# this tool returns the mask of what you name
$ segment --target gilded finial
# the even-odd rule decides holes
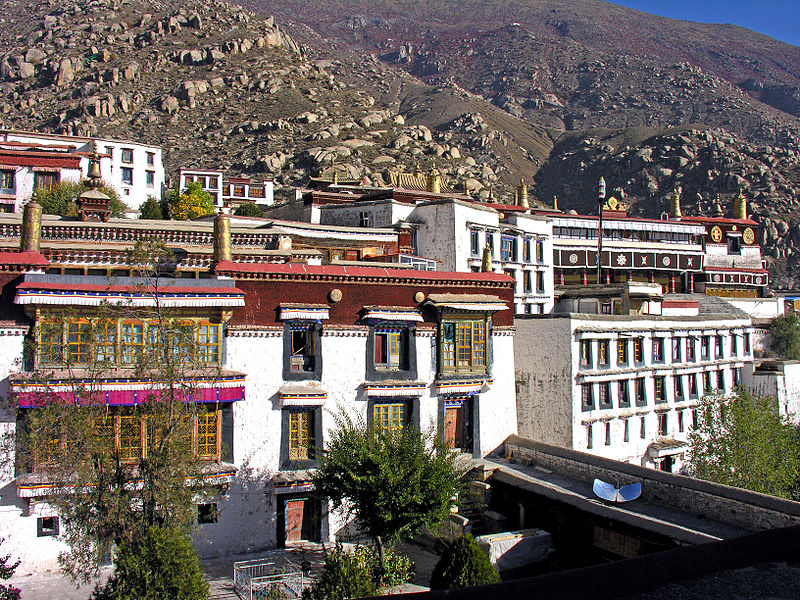
[[[679,219],[682,216],[680,200],[681,197],[680,192],[676,186],[673,191],[670,197],[670,210],[669,214],[671,218]]]
[[[527,186],[526,186],[524,178],[520,178],[520,183],[517,190],[518,201],[518,205],[524,208],[530,208]]]
[[[714,201],[713,208],[713,217],[724,217],[724,212],[722,208],[720,195],[717,194]]]
[[[553,209],[554,211],[558,211],[559,210],[558,205],[558,199],[556,195],[554,195],[553,198]]]
[[[492,272],[492,249],[488,242],[487,242],[483,249],[482,255],[481,272]]]
[[[739,219],[743,220],[748,218],[747,213],[747,207],[746,200],[741,189],[734,203],[734,212],[733,216],[735,219]]]
[[[420,178],[422,177],[422,173],[421,168],[419,162],[416,162],[415,165],[414,169],[413,174],[415,178]]]
[[[434,162],[432,166],[431,170],[428,176],[427,187],[427,191],[433,193],[441,193],[441,175]]]

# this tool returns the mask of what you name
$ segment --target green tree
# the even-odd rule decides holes
[[[170,190],[167,195],[172,218],[179,220],[189,220],[215,213],[215,209],[212,197],[202,186],[199,182],[190,182],[183,193],[179,193],[175,190]]]
[[[329,498],[336,509],[343,509],[346,515],[353,518],[357,526],[372,538],[377,548],[381,565],[385,565],[385,547],[394,543],[401,535],[409,536],[425,527],[433,527],[447,518],[454,500],[461,488],[461,479],[465,471],[457,462],[457,455],[450,451],[433,430],[421,434],[409,425],[399,430],[381,431],[341,412],[336,418],[337,426],[332,432],[329,443],[322,453],[319,470],[313,478],[315,487],[319,494]]]
[[[0,556],[0,580],[4,581],[10,578],[14,573],[20,561],[17,561],[12,563],[10,555]],[[11,585],[0,584],[0,600],[17,600],[20,598],[21,590]],[[0,546],[4,540],[0,537]]]
[[[797,499],[797,485],[800,478],[800,436],[795,428],[779,415],[776,401],[768,397],[755,397],[741,390],[738,395],[727,398],[712,395],[703,398],[698,408],[699,414],[698,425],[690,435],[689,467],[692,473],[699,478],[775,496]]]
[[[70,549],[59,556],[62,569],[72,577],[88,579],[113,547],[145,540],[151,527],[156,526],[188,532],[195,522],[195,497],[213,491],[202,475],[202,460],[196,456],[192,438],[198,405],[184,400],[192,395],[194,376],[201,373],[214,377],[219,368],[198,363],[192,328],[186,326],[186,316],[164,308],[160,295],[161,279],[173,262],[170,251],[161,240],[148,239],[137,242],[128,262],[142,283],[141,290],[150,294],[153,306],[139,307],[126,305],[102,306],[93,312],[81,333],[88,343],[88,363],[73,364],[70,354],[57,347],[57,370],[75,373],[70,401],[54,402],[48,387],[53,375],[43,367],[30,374],[30,380],[43,388],[35,408],[24,410],[17,423],[18,470],[39,473],[55,490],[47,500],[61,515],[61,537]],[[116,337],[116,323],[122,320],[147,324],[147,337],[134,359],[130,375],[148,383],[149,389],[141,390],[139,403],[121,415],[106,406],[95,384],[110,376],[115,368],[104,359],[109,323]],[[65,322],[73,322],[75,316],[65,312],[53,321],[38,323],[39,329],[54,328],[60,341]],[[114,441],[125,436],[131,438],[137,450],[124,457],[122,448],[115,450]],[[146,437],[141,438],[142,425],[146,424]]]
[[[443,553],[432,574],[431,589],[445,589],[488,584],[500,582],[500,576],[489,560],[488,556],[480,549],[472,535],[466,534],[458,537],[450,547]]]
[[[263,211],[254,203],[247,202],[239,205],[234,211],[234,215],[238,216],[251,217],[264,217]]]
[[[106,586],[94,594],[95,600],[205,600],[208,595],[208,584],[201,570],[198,557],[187,534],[181,530],[153,525],[148,528],[142,536],[130,541],[122,541],[116,550],[115,571]]]
[[[49,189],[35,189],[32,199],[41,205],[44,213],[63,216],[77,216],[77,199],[80,194],[88,189],[87,180],[83,179],[79,182],[65,181],[57,183]],[[120,198],[115,188],[104,182],[98,190],[110,197],[109,211],[112,217],[123,217],[128,207]]]
[[[140,212],[139,219],[156,220],[162,220],[164,216],[162,211],[160,202],[153,196],[149,196],[145,202],[140,207]]]
[[[787,360],[800,360],[800,320],[795,312],[790,312],[774,318],[770,325],[771,343],[772,350],[780,357]]]

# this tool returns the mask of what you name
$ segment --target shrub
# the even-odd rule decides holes
[[[234,211],[234,215],[238,216],[251,217],[264,217],[264,213],[256,204],[247,202],[239,205]]]
[[[83,180],[79,182],[66,181],[55,184],[50,190],[40,189],[34,190],[33,199],[41,205],[44,213],[65,216],[77,216],[77,206],[76,199],[80,194],[88,189],[87,180]],[[103,182],[98,190],[110,197],[109,210],[112,217],[123,217],[128,207],[119,197],[115,188]]]
[[[459,537],[444,553],[434,569],[431,580],[431,589],[444,589],[496,583],[500,581],[499,575],[490,562],[486,554],[480,549],[472,535],[466,534]]]
[[[0,580],[6,580],[10,578],[21,561],[11,562],[11,556],[9,555],[4,556],[0,555]],[[21,590],[11,585],[0,584],[0,600],[18,600],[21,594]],[[3,543],[4,539],[0,537],[0,545]]]
[[[215,209],[212,197],[202,186],[199,182],[192,182],[187,185],[186,190],[180,194],[175,190],[170,190],[167,195],[170,207],[170,211],[171,217],[177,220],[189,220],[215,213]]]
[[[383,570],[377,550],[369,546],[357,546],[350,550],[343,548],[341,544],[337,544],[334,549],[326,553],[324,572],[318,583],[314,585],[307,595],[314,600],[342,600],[346,598],[357,598],[376,595],[382,588],[390,588],[408,582],[413,574],[413,565],[410,559],[402,555],[386,552]]]
[[[154,196],[149,196],[145,202],[141,205],[139,219],[160,220],[164,218],[161,206],[158,200]]]
[[[775,318],[770,324],[771,342],[771,348],[779,357],[789,360],[796,360],[800,359],[800,320],[795,312],[789,312]]]
[[[95,600],[205,600],[208,595],[208,585],[200,568],[198,556],[195,552],[187,535],[176,529],[151,526],[142,538],[119,544],[115,564],[115,573],[104,588],[97,590],[94,596]]]

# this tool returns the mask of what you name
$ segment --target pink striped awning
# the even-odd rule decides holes
[[[11,383],[11,392],[20,408],[34,408],[55,401],[70,405],[86,405],[135,406],[150,401],[156,401],[170,393],[164,382],[126,379],[96,381],[86,380],[56,380],[40,382],[15,381]],[[244,376],[236,375],[210,379],[184,380],[176,385],[175,396],[185,402],[204,403],[221,403],[245,400]]]

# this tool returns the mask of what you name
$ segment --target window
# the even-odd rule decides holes
[[[708,360],[710,356],[710,336],[703,336],[701,339],[701,360]]]
[[[527,270],[523,270],[523,290],[528,293],[532,292],[531,272]]]
[[[313,324],[296,323],[289,326],[290,344],[289,369],[292,372],[314,372],[316,360],[316,343],[315,328]]]
[[[536,243],[536,262],[540,264],[544,262],[544,242],[539,240]]]
[[[488,245],[491,251],[492,258],[496,258],[496,250],[494,242],[494,236],[492,233],[486,232],[486,245]]]
[[[611,423],[606,421],[605,426],[605,445],[607,446],[611,445]]]
[[[99,363],[116,364],[117,324],[115,321],[102,321],[95,324],[95,335],[94,346],[96,355],[96,359]]]
[[[710,393],[712,389],[711,376],[711,372],[705,371],[703,373],[704,383],[703,381],[704,389],[704,393],[706,394]]]
[[[581,367],[591,368],[593,366],[592,351],[592,340],[582,340],[580,348],[580,363]]]
[[[690,390],[689,388],[690,398],[698,398],[698,384],[697,375],[698,374],[694,373],[689,375]]]
[[[39,326],[38,345],[38,358],[40,363],[44,365],[56,365],[62,363],[63,325],[59,322],[44,322]]]
[[[619,339],[617,342],[617,365],[627,365],[628,361],[628,344],[627,340]]]
[[[633,339],[633,343],[634,351],[633,349],[634,357],[634,361],[637,363],[643,363],[643,338],[639,337]]]
[[[238,197],[245,197],[245,187],[246,186],[237,184],[233,186],[233,196]],[[364,214],[366,213],[361,213]]]
[[[627,443],[628,441],[629,443],[629,420],[631,419],[625,418],[627,419],[623,419],[623,441]]]
[[[305,410],[291,410],[289,413],[289,425],[288,456],[290,460],[308,460],[313,458],[314,436],[314,414],[313,410],[303,409]]]
[[[647,401],[645,383],[645,378],[636,378],[636,406],[647,406]]]
[[[694,429],[697,429],[699,425],[699,417],[698,410],[693,408],[692,413],[692,425]]]
[[[472,230],[470,232],[470,240],[471,254],[474,256],[480,256],[480,246],[479,235],[478,231]]]
[[[482,319],[465,319],[463,320],[443,320],[440,327],[441,334],[440,339],[441,364],[443,372],[468,373],[487,373],[487,350],[486,343],[487,321]]]
[[[681,375],[674,375],[674,381],[675,395],[676,401],[682,401],[684,398],[683,379]]]
[[[656,376],[654,379],[654,399],[656,403],[662,403],[666,402],[666,399],[664,387],[665,381],[665,377],[661,376]]]
[[[588,383],[581,384],[581,388],[582,408],[585,412],[587,410],[592,410],[594,406],[592,390],[592,384]]]
[[[625,408],[630,406],[629,385],[628,380],[620,380],[618,383],[618,403],[620,408]]]
[[[113,160],[115,149],[113,146],[106,146],[105,149],[105,154],[106,154]]]
[[[149,166],[154,166],[155,162],[155,153],[151,152],[146,152],[146,164]]]
[[[208,189],[215,190],[219,189],[219,185],[218,178],[214,176],[209,176],[208,181]]]
[[[717,389],[721,391],[719,392],[724,392],[725,390],[725,382],[724,371],[721,369],[717,371]]]
[[[0,188],[7,189],[12,189],[15,187],[14,183],[14,179],[15,173],[13,170],[0,170]]]
[[[523,261],[527,263],[531,263],[531,242],[530,238],[525,238],[523,242]]]
[[[155,172],[153,171],[148,171],[150,170],[146,171],[146,183],[147,187],[154,187],[155,179]]]
[[[218,458],[219,452],[219,429],[220,421],[218,411],[209,411],[205,412],[200,412],[197,416],[196,452],[199,458],[210,458],[214,459]]]
[[[744,353],[748,355],[751,353],[751,334],[749,333],[745,333],[743,337],[744,337]]]
[[[199,362],[207,364],[215,364],[219,362],[219,345],[220,325],[206,322],[201,322],[198,328],[197,351],[197,355]]]
[[[687,361],[692,362],[696,362],[696,352],[695,348],[696,340],[694,337],[688,337],[686,341],[686,347]]]
[[[128,185],[132,185],[133,181],[133,169],[129,167],[121,167],[121,177],[122,183]]]
[[[736,387],[741,386],[742,383],[741,368],[733,368],[732,370],[733,382],[733,386]]]
[[[660,436],[666,436],[668,432],[668,426],[667,413],[658,413],[658,432]]]
[[[681,352],[682,340],[679,338],[673,338],[672,343],[672,362],[675,363],[681,362]]]
[[[218,522],[218,508],[217,503],[205,503],[197,505],[197,520],[198,524],[210,524]]]
[[[406,404],[403,402],[395,403],[375,403],[373,407],[373,426],[378,433],[388,433],[399,432],[406,425]]]
[[[121,161],[128,164],[133,163],[133,149],[127,148],[122,148],[121,153]]]
[[[120,460],[135,460],[141,458],[142,454],[142,418],[138,415],[123,414],[118,417],[118,453]]]
[[[591,424],[590,424],[586,426],[587,428],[587,449],[592,449],[593,447],[593,429]]]
[[[611,386],[610,382],[599,382],[599,398],[600,408],[605,409],[612,408],[611,391]]]
[[[682,433],[683,432],[685,431],[684,420],[684,411],[680,409],[677,413],[678,427],[678,431]]]
[[[598,365],[601,367],[607,367],[610,365],[609,348],[609,340],[598,340]]]
[[[730,339],[730,353],[732,357],[737,356],[738,352],[738,335],[734,334],[731,334]]]
[[[734,236],[728,235],[728,254],[733,255],[741,255],[741,240],[738,236]]]
[[[59,183],[60,176],[58,172],[35,172],[34,179],[34,190],[50,191],[55,185]]]
[[[90,351],[90,326],[88,322],[84,321],[70,321],[68,325],[67,340],[67,359],[69,364],[88,364]]]
[[[664,362],[664,338],[653,338],[652,343],[652,358],[654,363],[660,363]]]
[[[41,517],[37,518],[37,537],[44,537],[59,536],[59,518],[56,516],[49,516],[47,517]]]
[[[611,302],[601,302],[600,305],[600,314],[606,315],[610,315],[613,314],[613,303]]]
[[[640,438],[642,439],[646,439],[646,421],[645,417],[641,417],[640,420]]]
[[[544,293],[545,289],[544,284],[544,273],[539,270],[536,274],[536,287],[538,293]]]
[[[516,262],[516,237],[504,236],[501,237],[501,260],[505,262]]]
[[[247,195],[251,198],[255,198],[259,199],[261,198],[265,198],[265,190],[263,186],[259,185],[251,185],[248,190],[249,194]]]
[[[719,359],[723,357],[723,336],[718,334],[715,338],[715,358]]]
[[[375,333],[374,360],[375,369],[392,370],[397,370],[404,369],[405,358],[403,332],[402,328],[376,328]]]
[[[131,365],[140,361],[144,351],[145,327],[144,323],[140,322],[123,322],[121,325],[120,344],[121,364]]]

